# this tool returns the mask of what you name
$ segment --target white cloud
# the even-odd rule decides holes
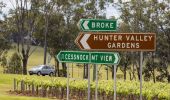
[[[113,16],[115,16],[115,18],[118,18],[120,16],[120,12],[118,12],[118,11],[115,6],[115,8],[111,5],[113,4],[109,4],[107,8],[106,9],[106,17],[109,18]]]
[[[0,0],[0,2],[2,2],[6,5],[3,9],[2,7],[2,11],[3,13],[1,16],[0,14],[0,19],[4,19],[3,18],[3,14],[6,14],[8,14],[8,13],[10,9],[14,9],[15,5],[15,0]]]

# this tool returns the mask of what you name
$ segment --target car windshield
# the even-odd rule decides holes
[[[42,68],[44,66],[41,65],[39,65],[34,67],[32,68]]]

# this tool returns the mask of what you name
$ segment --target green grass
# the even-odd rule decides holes
[[[35,97],[22,96],[11,94],[8,93],[10,92],[8,91],[13,90],[13,79],[16,77],[22,77],[22,75],[8,74],[0,74],[0,100],[49,100],[49,98],[45,98]]]

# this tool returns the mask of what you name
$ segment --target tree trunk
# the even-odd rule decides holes
[[[57,62],[55,58],[54,57],[55,67],[55,73],[54,74],[56,78],[57,75],[57,71],[58,73],[57,68]]]
[[[170,75],[168,75],[168,83],[170,83]]]
[[[66,69],[67,71],[66,63],[62,63],[63,72],[63,76],[66,77],[67,77],[67,74]]]
[[[60,73],[59,66],[59,61],[57,59],[57,71],[58,77],[60,77]]]
[[[87,63],[86,65],[86,79],[88,79],[88,70],[90,67],[89,65],[89,68]]]
[[[88,68],[87,64],[84,64],[84,75],[83,73],[84,77],[82,78],[87,79],[88,77]]]
[[[19,36],[17,36],[17,51],[20,52],[19,45]]]
[[[93,69],[93,81],[97,80],[96,79],[96,66],[98,65],[94,64]]]
[[[155,69],[154,60],[154,53],[152,51],[152,66],[153,64],[152,69],[153,73],[152,71],[153,80],[154,84],[156,81],[155,75],[155,71],[154,67]]]
[[[133,77],[131,72],[129,72],[130,80],[133,80]]]
[[[155,70],[153,69],[152,73],[153,79],[154,84],[156,82],[155,75]]]
[[[137,68],[137,73],[139,81],[140,79],[140,70],[141,69]]]
[[[135,64],[133,62],[132,69],[132,80],[135,79],[136,81],[135,70]]]
[[[55,76],[56,76],[60,77],[59,70],[59,61],[58,60],[54,58],[55,64],[55,69],[56,73],[55,71]]]
[[[124,70],[124,82],[126,79],[126,73],[127,65],[125,63]]]
[[[107,81],[108,79],[108,70],[109,70],[107,66]]]
[[[138,78],[140,81],[140,72],[139,63],[140,62],[136,61],[136,66]]]
[[[22,61],[23,61],[23,74],[26,75],[27,75],[27,66],[28,58],[26,57],[24,57]]]
[[[114,65],[112,65],[112,79],[114,79]]]
[[[83,69],[83,77],[85,80],[86,76],[86,64],[84,64]]]

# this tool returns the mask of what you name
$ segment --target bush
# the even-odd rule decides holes
[[[6,67],[6,73],[19,74],[23,73],[22,72],[21,59],[19,55],[17,55],[19,54],[15,52],[10,59],[9,63]]]

